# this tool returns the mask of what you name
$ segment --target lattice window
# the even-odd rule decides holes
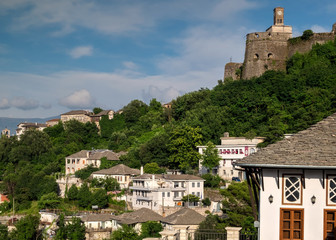
[[[334,175],[328,175],[327,178],[327,184],[328,182],[327,191],[327,205],[336,205],[336,176]]]
[[[283,203],[286,204],[294,204],[298,205],[302,204],[302,192],[301,175],[284,175],[283,178]]]

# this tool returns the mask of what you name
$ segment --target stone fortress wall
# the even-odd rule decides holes
[[[322,44],[335,39],[336,27],[336,23],[332,26],[332,31],[328,33],[315,33],[307,40],[303,40],[293,41],[292,34],[292,27],[284,25],[284,9],[280,7],[274,8],[274,24],[264,32],[260,32],[250,33],[246,35],[246,43],[244,63],[227,63],[225,66],[224,80],[230,76],[234,81],[240,78],[245,79],[250,79],[253,77],[258,77],[268,70],[279,70],[286,71],[286,63],[287,59],[294,55],[296,52],[303,53],[310,51],[313,45],[317,43]],[[236,72],[240,68],[242,68],[242,72],[241,76],[237,76]]]

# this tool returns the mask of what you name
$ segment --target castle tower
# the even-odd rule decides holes
[[[283,26],[284,24],[284,8],[280,7],[276,7],[276,9],[275,7],[273,11],[274,19],[274,24],[272,25],[276,25],[279,26],[277,25]]]

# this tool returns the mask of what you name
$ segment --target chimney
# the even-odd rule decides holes
[[[140,175],[143,175],[144,174],[143,170],[143,166],[141,166],[140,171]]]
[[[224,137],[228,138],[229,136],[229,132],[225,132],[224,135]]]

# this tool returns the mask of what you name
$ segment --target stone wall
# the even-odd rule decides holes
[[[294,38],[298,40],[297,41],[293,41],[294,39],[288,41],[288,58],[289,58],[295,54],[296,52],[301,53],[305,53],[311,50],[313,45],[317,43],[322,44],[326,43],[327,41],[331,41],[335,39],[335,33],[331,32],[329,33],[314,33],[314,35],[308,40],[302,40],[298,38]]]
[[[242,76],[243,79],[249,79],[256,76],[257,77],[261,75],[268,70],[285,70],[286,65],[287,53],[287,41],[290,35],[286,33],[259,32],[257,33],[251,33],[247,35],[245,55],[244,66]]]
[[[230,77],[234,80],[236,80],[240,79],[240,76],[236,74],[238,69],[244,65],[241,63],[236,63],[230,62],[225,65],[224,78],[225,79]]]

